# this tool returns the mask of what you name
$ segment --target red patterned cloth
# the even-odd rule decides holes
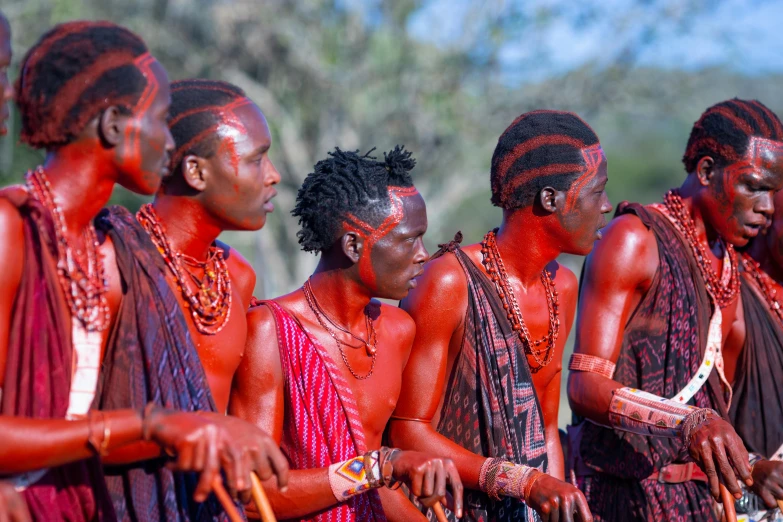
[[[281,448],[288,458],[292,470],[322,468],[366,453],[367,449],[360,417],[351,389],[328,353],[319,343],[315,342],[292,316],[274,301],[265,301],[257,303],[269,306],[275,318],[282,367],[285,380],[285,414]],[[372,491],[351,498],[347,501],[313,516],[296,520],[323,522],[385,522],[386,518],[377,491]]]

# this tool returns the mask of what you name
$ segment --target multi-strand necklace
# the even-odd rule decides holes
[[[302,288],[309,307],[317,319],[319,323],[329,334],[333,339],[337,346],[342,359],[345,365],[354,378],[361,380],[368,379],[373,373],[377,356],[377,336],[373,320],[370,316],[368,309],[365,307],[365,323],[367,330],[367,339],[365,340],[355,335],[348,329],[342,326],[328,316],[318,302],[313,292],[309,277]],[[372,358],[369,371],[363,375],[359,374],[352,368],[346,355],[343,347],[346,346],[357,349],[362,347],[363,345],[368,356]],[[346,343],[340,340],[335,332],[329,325],[329,324],[363,344],[356,346]]]
[[[232,300],[230,277],[222,250],[213,243],[208,250],[206,261],[199,261],[180,252],[174,251],[168,239],[164,228],[152,205],[144,204],[136,215],[138,221],[147,232],[176,279],[178,287],[190,312],[198,332],[207,335],[214,335],[220,332],[228,322],[230,317]],[[196,276],[191,270],[203,271],[203,277]],[[191,285],[195,285],[196,291],[191,289]]]
[[[531,365],[530,369],[532,373],[538,372],[550,363],[555,353],[555,346],[559,331],[559,313],[558,294],[549,272],[545,268],[541,274],[541,281],[545,290],[549,315],[549,329],[547,335],[540,339],[533,340],[523,318],[496,243],[497,228],[486,234],[482,242],[483,263],[497,291],[512,327],[517,334],[527,355],[533,358],[536,366]],[[537,348],[546,342],[545,349]]]
[[[88,332],[103,332],[110,324],[110,312],[106,296],[108,285],[103,266],[98,255],[99,244],[94,226],[91,221],[82,231],[83,251],[73,248],[67,237],[67,232],[61,208],[55,201],[51,186],[43,168],[40,166],[33,171],[28,172],[26,178],[26,187],[30,194],[44,206],[53,218],[57,253],[57,269],[59,281],[72,315],[79,320]]]
[[[761,269],[759,263],[746,254],[742,254],[742,262],[744,271],[751,276],[762,294],[771,311],[776,315],[779,321],[783,324],[783,308],[780,302],[777,298],[777,290],[775,281],[765,272]]]
[[[692,251],[697,261],[708,292],[713,296],[717,305],[721,308],[728,306],[737,296],[740,288],[737,255],[733,246],[719,239],[728,256],[731,271],[728,284],[722,283],[721,277],[713,268],[705,247],[697,236],[695,225],[684,205],[682,198],[677,190],[670,190],[663,198],[665,208],[673,219],[674,226],[684,236]]]

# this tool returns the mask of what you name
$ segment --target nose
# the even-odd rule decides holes
[[[604,192],[602,195],[602,199],[601,210],[602,214],[606,214],[612,211],[613,207],[609,199],[607,194]]]
[[[429,259],[429,254],[424,243],[422,238],[417,239],[418,247],[414,256],[414,264],[422,264]]]
[[[166,140],[165,149],[168,154],[172,155],[175,150],[176,144],[172,134],[169,127],[166,125]]]
[[[774,198],[772,192],[766,192],[763,197],[759,199],[757,203],[755,208],[756,212],[761,213],[771,218],[774,213]]]
[[[275,185],[281,182],[281,178],[280,174],[271,160],[267,159],[269,165],[267,181],[268,185]]]

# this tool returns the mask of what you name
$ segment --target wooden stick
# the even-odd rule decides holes
[[[252,494],[254,502],[264,522],[277,522],[277,521],[268,498],[265,493],[260,480],[255,472],[251,472]]]
[[[783,512],[783,500],[778,499],[777,502],[778,507],[782,514]]]
[[[233,501],[223,486],[221,476],[217,476],[212,483],[212,489],[229,518],[230,522],[243,522],[243,519]]]
[[[432,509],[436,516],[438,521],[441,522],[448,522],[448,520],[443,510],[443,508],[440,502],[436,502],[432,507]]]
[[[724,510],[724,514],[726,522],[737,522],[735,507],[735,498],[723,484],[720,485],[721,498]]]

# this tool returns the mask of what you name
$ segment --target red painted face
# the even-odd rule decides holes
[[[263,114],[256,104],[246,98],[241,98],[219,110],[220,123],[214,131],[219,140],[216,154],[208,160],[210,176],[201,197],[204,206],[229,230],[258,230],[264,226],[268,213],[273,212],[274,206],[271,201],[277,193],[274,187],[282,179],[268,155],[271,144],[271,134]]]
[[[586,255],[591,251],[596,240],[601,238],[601,230],[606,224],[605,214],[611,211],[612,207],[605,192],[605,188],[608,181],[607,172],[607,162],[600,144],[581,149],[585,167],[582,173],[572,184],[565,196],[565,201],[562,211],[558,212],[558,217],[565,233],[565,239],[562,251],[577,255]]]
[[[13,88],[8,76],[8,68],[10,67],[12,57],[10,28],[6,21],[0,18],[0,136],[7,134],[8,130],[7,124],[10,114],[10,109],[9,104],[13,98],[14,93]]]
[[[423,242],[423,236],[427,228],[426,206],[422,197],[414,187],[389,187],[390,212],[378,227],[373,227],[352,215],[348,216],[344,226],[346,230],[356,233],[363,241],[363,248],[359,262],[359,274],[363,283],[375,297],[399,300],[405,297],[411,288],[416,286],[416,278],[422,271],[424,262],[428,259],[428,254]]]
[[[752,136],[749,142],[745,157],[721,169],[717,169],[710,182],[703,206],[704,217],[720,236],[735,246],[744,246],[761,231],[774,212],[773,195],[783,187],[783,143]]]
[[[773,261],[777,266],[779,270],[783,270],[783,191],[778,191],[774,197],[774,202],[775,210],[771,225],[763,237],[767,243],[767,247]],[[762,240],[761,237],[755,241]]]
[[[149,53],[138,58],[135,63],[147,80],[147,84],[124,127],[124,139],[116,149],[116,159],[121,172],[119,183],[131,191],[147,195],[155,194],[163,178],[168,174],[170,158],[174,150],[174,142],[167,123],[168,113],[171,101],[168,77],[163,67]]]

